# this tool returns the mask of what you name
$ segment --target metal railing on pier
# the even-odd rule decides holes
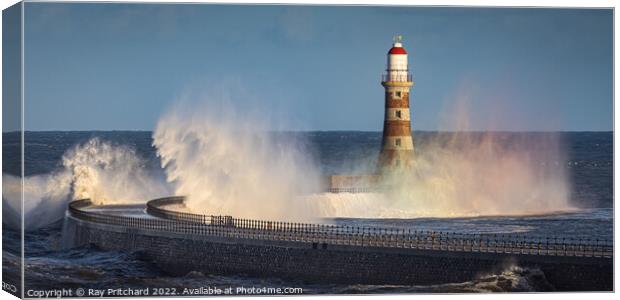
[[[382,191],[382,190],[378,188],[364,187],[342,187],[344,188],[338,187],[332,187],[327,189],[327,192],[332,193],[369,193],[378,192]]]
[[[92,204],[88,199],[74,201],[69,204],[69,211],[72,216],[81,220],[98,223],[137,228],[147,230],[169,232],[200,236],[215,236],[235,238],[312,243],[314,248],[326,248],[330,245],[338,245],[370,247],[404,248],[411,249],[531,255],[593,257],[613,258],[613,245],[610,241],[593,239],[573,239],[486,234],[470,234],[402,229],[393,229],[353,226],[303,223],[241,219],[230,216],[220,216],[202,215],[164,209],[163,207],[173,205],[183,205],[184,197],[170,197],[148,201],[147,212],[159,218],[139,218],[128,216],[110,215],[82,209]]]

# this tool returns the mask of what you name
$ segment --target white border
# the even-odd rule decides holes
[[[615,8],[617,2],[608,0],[579,1],[569,0],[560,1],[556,0],[481,0],[439,1],[421,0],[409,1],[387,0],[379,2],[378,0],[335,1],[325,0],[304,1],[294,0],[289,0],[279,3],[286,4],[331,5],[407,5],[430,6],[474,6],[497,7],[553,7],[576,8],[586,7]],[[414,295],[416,297],[440,299],[446,297],[456,297],[463,298],[494,297],[498,296],[503,298],[528,297],[550,299],[574,299],[586,297],[609,298],[616,296],[612,293],[557,293],[495,294],[488,295],[480,294],[454,295]],[[56,2],[123,2],[146,3],[154,2],[159,3],[209,3],[232,4],[277,4],[277,1],[253,0],[231,1],[230,0],[208,1],[153,0],[149,1],[142,0],[130,1],[81,1],[68,0]],[[619,28],[615,20],[615,10],[614,12],[614,133],[614,162],[620,152],[615,146],[615,142],[618,138],[615,117],[616,113],[615,98],[616,87],[618,81],[615,75],[616,56],[615,38]],[[24,127],[24,79],[23,32],[24,14],[22,5],[22,121],[22,130]],[[0,0],[2,10],[18,2],[13,0]],[[389,297],[405,299],[413,295],[397,295],[385,294],[372,297]],[[615,189],[619,180],[614,164],[614,199],[615,197]],[[614,204],[614,240],[618,225],[615,221],[616,217]],[[614,267],[615,287],[618,287],[618,277]],[[330,296],[334,299],[339,299],[352,296]],[[25,2],[50,2],[52,1],[29,0]],[[23,144],[22,146],[22,181],[23,177]],[[3,291],[2,296],[11,295]],[[616,247],[615,256],[619,255]],[[1,106],[0,108],[0,125],[1,123]],[[157,298],[161,299],[177,299],[175,298]],[[24,271],[22,263],[22,277]],[[22,144],[23,142],[23,130],[22,131]],[[22,183],[22,195],[23,193],[23,181]],[[23,200],[22,202],[22,214],[23,212]],[[23,243],[22,245],[22,256],[23,254]],[[0,164],[2,159],[0,154]],[[0,94],[2,90],[0,86]]]

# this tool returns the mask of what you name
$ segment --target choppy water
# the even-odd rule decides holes
[[[302,287],[306,293],[452,292],[511,291],[544,291],[550,288],[539,270],[522,269],[518,266],[508,266],[501,274],[487,274],[474,281],[448,285],[422,286],[319,285],[268,278],[248,278],[192,273],[182,277],[170,277],[136,253],[102,251],[92,246],[61,250],[62,219],[42,228],[26,231],[25,246],[26,289],[138,287],[188,288],[241,286],[250,287]],[[613,235],[613,133],[585,133],[561,133],[561,139],[567,154],[564,162],[570,172],[572,205],[582,208],[576,212],[522,217],[511,216],[503,217],[392,219],[339,219],[331,221],[341,224],[405,228],[463,233],[486,233],[537,236],[555,236],[568,239],[611,239]],[[117,143],[132,146],[146,161],[146,167],[157,171],[159,162],[151,145],[151,132],[28,132],[26,136],[26,175],[48,174],[59,168],[62,155],[69,148],[94,136]],[[378,153],[381,135],[374,132],[305,132],[310,148],[314,150],[324,173],[328,174],[358,171],[357,164]],[[12,155],[18,147],[16,136],[4,133],[4,173],[19,174],[19,166]],[[3,223],[3,242],[6,249],[19,249],[19,233]],[[3,275],[7,277],[17,276],[17,257],[4,251]],[[438,134],[430,132],[416,133],[416,145],[423,145],[425,140]],[[531,135],[531,133],[516,133],[510,135]]]

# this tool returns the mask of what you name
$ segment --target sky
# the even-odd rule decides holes
[[[364,6],[244,6],[193,4],[25,3],[25,130],[152,130],[161,116],[180,102],[208,108],[211,103],[232,102],[236,109],[260,110],[269,118],[282,118],[291,130],[344,130],[381,131],[383,122],[384,99],[380,76],[386,67],[386,55],[396,34],[402,34],[415,84],[410,94],[413,130],[613,131],[613,12],[609,9],[549,9]]]

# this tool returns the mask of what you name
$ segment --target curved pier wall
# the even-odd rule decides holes
[[[69,217],[71,240],[74,245],[94,244],[104,249],[141,252],[161,268],[174,275],[183,275],[191,271],[198,271],[208,274],[235,274],[259,277],[274,277],[303,280],[309,282],[370,284],[423,285],[466,282],[485,274],[496,274],[512,265],[542,269],[547,280],[557,291],[613,291],[613,266],[611,258],[517,255],[471,252],[460,252],[373,247],[363,247],[284,241],[276,241],[210,236],[197,236],[151,231],[89,222]]]

